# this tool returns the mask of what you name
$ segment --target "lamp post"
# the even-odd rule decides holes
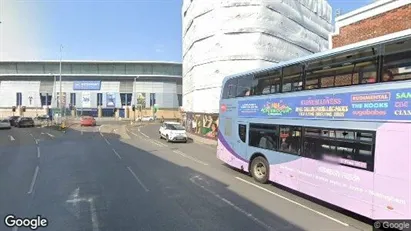
[[[133,87],[134,103],[134,113],[133,111],[134,116],[134,120],[133,122],[137,121],[136,120],[136,113],[137,107],[136,107],[138,99],[137,93],[136,90],[137,90],[136,86],[136,82],[139,77],[140,76],[136,76],[134,79]]]
[[[60,113],[61,121],[63,118],[63,107],[62,102],[63,104],[62,95],[62,51],[63,47],[64,46],[60,45],[60,54],[59,71],[59,85],[60,89],[59,98],[59,103]]]

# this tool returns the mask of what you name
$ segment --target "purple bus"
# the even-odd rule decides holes
[[[261,183],[274,182],[310,196],[372,219],[411,219],[411,73],[411,32],[407,31],[393,36],[368,41],[281,63],[269,68],[256,70],[224,78],[220,106],[219,129],[217,157],[229,165],[250,173],[255,180]]]

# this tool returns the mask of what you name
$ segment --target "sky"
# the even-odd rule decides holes
[[[174,61],[181,62],[182,58],[182,36],[181,12],[182,0],[0,0],[0,56],[0,60],[56,60],[60,58],[60,44],[63,44],[62,55],[64,60],[125,60]],[[373,0],[328,0],[334,11],[338,8],[344,13],[354,10],[371,2]]]

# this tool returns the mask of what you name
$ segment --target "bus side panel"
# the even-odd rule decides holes
[[[300,186],[299,177],[299,173],[301,168],[302,158],[297,156],[281,153],[276,153],[272,152],[275,154],[267,156],[270,163],[270,181],[283,185],[294,190],[299,191]]]
[[[407,124],[400,124],[388,123],[381,126],[377,129],[377,133],[375,157],[375,162],[374,191],[371,192],[374,198],[373,219],[411,219],[410,202],[410,188],[411,162],[410,158],[411,142],[411,125]]]

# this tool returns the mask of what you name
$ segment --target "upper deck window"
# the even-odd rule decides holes
[[[394,43],[388,44],[385,46],[385,54],[383,58],[383,71],[381,77],[381,81],[385,82],[388,81],[394,81],[411,79],[411,41],[411,40]]]
[[[299,64],[295,64],[297,65],[288,66],[283,68],[283,77],[282,92],[288,92],[299,91],[303,89],[302,87],[303,79],[303,65]]]
[[[238,82],[236,78],[232,78],[232,79],[227,80],[224,86],[223,91],[223,99],[234,98],[236,96],[237,82]]]
[[[256,75],[255,74],[254,80],[256,84],[253,88],[253,95],[260,95],[278,93],[280,92],[281,78],[281,74],[282,76],[281,70],[275,70],[273,71],[264,73]]]

